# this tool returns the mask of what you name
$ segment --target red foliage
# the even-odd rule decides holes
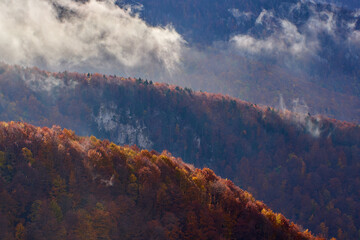
[[[239,189],[230,181],[219,178],[208,168],[191,170],[186,164],[168,154],[156,154],[135,148],[118,146],[108,141],[100,141],[93,137],[89,138],[78,137],[67,129],[61,130],[55,126],[51,129],[47,128],[37,128],[29,124],[8,122],[0,124],[0,151],[5,153],[6,157],[0,169],[0,220],[2,228],[0,236],[15,236],[30,239],[62,239],[66,238],[83,239],[236,239],[243,237],[257,239],[316,239],[308,233],[302,233],[296,225],[291,225],[281,214],[275,214],[263,204],[254,200],[249,194]],[[33,156],[34,161],[31,166],[27,164],[24,156]],[[34,136],[43,136],[34,143]]]

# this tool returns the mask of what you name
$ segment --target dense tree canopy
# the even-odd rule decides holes
[[[199,92],[140,79],[126,78],[96,74],[61,73],[53,74],[38,70],[7,66],[2,68],[0,79],[0,118],[5,121],[16,120],[23,120],[39,126],[51,126],[55,124],[71,129],[82,135],[92,135],[121,144],[136,144],[141,147],[160,151],[166,149],[187,162],[199,167],[210,167],[218,174],[231,180],[267,204],[276,211],[282,212],[285,216],[311,230],[326,237],[337,237],[341,239],[355,239],[359,237],[360,218],[357,213],[360,212],[359,194],[360,184],[360,129],[359,125],[334,120],[306,114],[297,114],[265,107],[261,107],[226,96]],[[25,149],[24,154],[31,157]]]
[[[46,127],[42,128],[32,126],[25,123],[0,122],[0,217],[0,239],[160,239],[316,239],[307,231],[301,232],[297,226],[287,220],[283,215],[274,213],[263,203],[255,200],[249,193],[238,188],[230,181],[216,176],[213,171],[207,168],[200,170],[184,163],[167,152],[160,154],[154,151],[140,150],[136,147],[119,146],[106,140],[102,142],[94,137],[77,137],[73,131],[54,126],[50,129]]]

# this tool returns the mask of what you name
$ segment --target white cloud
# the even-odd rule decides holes
[[[320,33],[321,32],[325,32],[330,35],[335,36],[336,22],[336,20],[333,12],[323,11],[322,12],[316,13],[314,12],[312,17],[310,18],[306,24],[307,30],[308,32],[316,35]]]
[[[274,18],[274,16],[272,12],[270,11],[268,11],[264,9],[262,11],[257,18],[255,22],[257,24],[263,24],[264,21],[269,20]]]
[[[319,35],[325,33],[331,36],[335,41],[339,41],[336,35],[336,29],[337,21],[334,12],[325,11],[317,12],[313,6],[309,8],[311,15],[307,22],[299,27],[288,20],[276,17],[273,12],[265,10],[262,11],[257,18],[255,23],[271,30],[271,34],[262,38],[255,38],[254,36],[247,34],[242,34],[234,36],[230,41],[242,52],[253,54],[266,54],[277,55],[290,54],[298,58],[317,54],[318,50],[321,48],[319,40]],[[300,8],[302,3],[299,3],[290,8],[290,12]]]
[[[351,44],[358,45],[360,48],[360,31],[356,30],[358,31],[354,31],[350,34],[348,39]]]
[[[55,78],[56,77],[51,76],[47,76],[36,74],[30,74],[30,76],[23,76],[23,80],[28,87],[32,90],[36,92],[50,92],[53,94],[58,89],[65,88],[69,88],[73,89],[77,84],[77,82],[70,80],[68,84],[65,84],[63,80]]]
[[[321,134],[321,120],[319,117],[313,118],[315,117],[310,117],[309,112],[309,108],[305,102],[305,101],[301,100],[301,101],[297,98],[292,101],[292,107],[291,111],[288,111],[284,102],[284,98],[280,95],[279,101],[279,105],[278,109],[281,111],[281,115],[287,119],[292,121],[298,125],[299,127],[303,128],[314,137],[319,137]]]
[[[253,14],[250,12],[243,12],[242,10],[242,13],[239,9],[233,8],[232,8],[228,10],[232,15],[234,18],[242,20],[248,20],[252,18]]]
[[[319,137],[321,133],[319,121],[321,120],[319,119],[312,118],[308,115],[309,111],[309,108],[305,102],[298,99],[294,99],[293,102],[293,106],[292,113],[293,111],[292,119],[297,123],[304,127],[313,137]]]
[[[356,19],[353,21],[348,23],[348,28],[350,32],[348,39],[349,43],[359,46],[360,46],[360,31],[358,30],[356,30],[356,26],[358,19],[360,16],[360,10],[356,10],[358,11],[354,12],[353,17]]]
[[[35,65],[53,70],[76,70],[84,68],[88,68],[107,72],[112,69],[117,68],[131,69],[156,64],[170,72],[174,70],[181,61],[183,47],[185,43],[181,36],[170,26],[162,27],[151,27],[128,9],[122,9],[115,5],[114,1],[107,0],[101,1],[92,0],[84,4],[74,2],[70,0],[1,0],[0,5],[0,30],[1,34],[0,41],[0,60],[12,64]],[[63,7],[69,11],[71,16],[60,20],[53,4]]]
[[[353,15],[355,16],[353,17],[357,17],[356,18],[360,16],[360,9],[357,9]]]
[[[317,48],[317,42],[307,42],[306,36],[302,35],[298,30],[296,26],[290,22],[286,20],[281,20],[280,22],[281,26],[279,31],[272,34],[268,37],[264,39],[257,39],[251,36],[247,35],[238,35],[233,37],[231,41],[237,48],[248,53],[255,54],[263,53],[282,54],[286,52],[290,53],[295,56],[302,56],[303,54],[310,53]]]

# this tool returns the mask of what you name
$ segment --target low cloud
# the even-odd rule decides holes
[[[357,27],[357,25],[360,25],[360,19],[358,19],[360,16],[360,10],[357,10],[353,15],[356,20],[354,20],[348,23],[348,28],[350,33],[348,39],[349,42],[354,45],[358,47],[360,47],[360,31]]]
[[[241,10],[234,8],[232,8],[228,10],[234,18],[239,20],[241,21],[245,21],[251,19],[253,16],[254,15],[250,12],[249,12],[239,11]]]
[[[324,32],[332,36],[333,37],[335,37],[336,24],[336,20],[333,12],[323,11],[322,12],[316,13],[316,15],[314,11],[313,15],[308,21],[305,26],[306,26],[306,31],[308,35],[313,35],[317,36],[319,33]]]
[[[309,114],[309,108],[305,102],[304,100],[299,100],[299,98],[295,99],[292,101],[292,105],[291,112],[287,109],[283,98],[280,94],[279,100],[279,104],[278,109],[280,110],[282,115],[287,119],[292,121],[298,125],[299,127],[303,128],[310,134],[314,137],[318,138],[321,134],[321,119],[312,117]]]
[[[263,9],[262,11],[257,18],[255,22],[257,24],[261,24],[268,23],[275,18],[273,13],[274,12],[270,11]]]
[[[92,0],[86,3],[79,3],[68,0],[2,0],[0,4],[0,30],[1,34],[0,43],[0,60],[11,64],[34,65],[52,70],[83,70],[92,69],[105,72],[135,73],[136,69],[157,67],[170,73],[176,70],[181,61],[183,48],[186,42],[171,26],[161,27],[152,27],[148,25],[128,8],[120,8],[111,0],[98,1]]]
[[[360,47],[360,31],[353,31],[349,36],[348,40],[349,40],[350,43],[356,46]]]
[[[298,76],[300,80],[315,79],[324,66],[328,66],[330,57],[335,62],[334,67],[324,68],[327,74],[328,69],[335,70],[347,64],[338,64],[338,56],[359,54],[360,40],[359,22],[360,11],[354,13],[353,18],[339,19],[335,8],[320,10],[310,6],[306,0],[279,10],[263,10],[257,13],[230,8],[228,15],[244,28],[229,40],[219,41],[203,48],[189,47],[181,36],[171,25],[163,27],[150,26],[137,15],[147,10],[141,5],[123,5],[119,7],[112,0],[90,0],[85,3],[78,3],[71,0],[2,0],[0,4],[0,60],[7,63],[34,66],[53,71],[64,71],[97,72],[142,78],[170,83],[199,90],[229,94],[252,102],[276,106],[276,96],[281,93],[288,98],[295,98],[304,96],[293,83]],[[47,78],[40,81],[29,77],[26,82],[35,89],[53,91],[62,87],[56,79]],[[349,61],[356,65],[357,60],[353,57],[342,61]],[[271,89],[270,81],[277,85],[278,89]],[[336,31],[345,26],[344,31],[340,34]],[[311,89],[309,94],[315,95],[317,90]],[[328,37],[322,42],[323,34]],[[320,79],[329,79],[321,75]],[[307,98],[308,103],[314,103]]]
[[[296,23],[281,17],[276,16],[272,11],[264,10],[257,17],[255,23],[255,27],[261,27],[265,33],[259,36],[250,32],[246,34],[239,34],[231,38],[231,42],[239,52],[249,55],[261,55],[282,56],[287,53],[296,58],[313,57],[322,58],[317,54],[323,49],[321,38],[325,35],[331,38],[331,40],[340,46],[345,42],[351,44],[358,43],[360,39],[358,33],[355,29],[357,13],[354,13],[354,20],[347,22],[336,18],[342,14],[334,15],[340,10],[333,5],[331,10],[326,10],[318,11],[314,5],[308,5],[308,12],[309,16],[303,23]],[[294,4],[289,10],[290,16],[295,15],[306,14],[302,12],[303,3],[299,2],[298,4]],[[339,30],[343,31],[340,37],[338,33]]]
[[[309,112],[309,108],[305,102],[306,101],[300,101],[299,99],[295,99],[293,100],[293,104],[292,113],[293,111],[292,119],[297,123],[306,129],[308,133],[309,133],[314,137],[319,137],[321,133],[320,126],[320,119],[318,119],[310,117]]]
[[[298,30],[296,26],[290,22],[286,20],[280,20],[280,30],[272,34],[268,37],[264,39],[258,39],[252,36],[248,35],[240,35],[234,36],[231,40],[235,47],[244,52],[252,54],[273,54],[278,55],[286,53],[290,53],[295,56],[301,56],[312,53],[318,47],[318,43],[316,41],[312,41],[308,42],[306,36],[302,35]],[[263,21],[258,19],[263,19],[263,16],[259,16],[256,21],[260,23]]]
[[[65,88],[73,89],[77,84],[77,82],[70,80],[66,85],[62,79],[59,79],[52,76],[47,76],[36,74],[30,74],[30,76],[23,76],[22,79],[26,85],[28,87],[32,90],[36,92],[51,92],[52,94],[56,93],[57,90]]]

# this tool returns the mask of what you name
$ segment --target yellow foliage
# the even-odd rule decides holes
[[[59,176],[57,176],[54,180],[53,178],[52,185],[53,185],[51,191],[52,195],[55,197],[57,197],[61,195],[66,193],[66,183],[64,179],[63,179]]]
[[[22,223],[18,223],[15,229],[15,239],[18,240],[25,240],[25,235],[26,231],[25,228]]]
[[[53,199],[50,203],[50,207],[56,218],[58,222],[61,222],[63,218],[63,213],[62,215],[61,207],[60,207],[55,199]]]
[[[128,147],[123,147],[122,152],[123,150],[124,155],[127,156],[128,159],[134,159],[137,154],[137,152]]]
[[[137,179],[135,175],[133,174],[131,174],[129,178],[131,184],[132,183],[136,183]]]
[[[99,202],[97,202],[96,205],[96,209],[103,210],[105,210],[105,208],[103,204]]]
[[[263,208],[261,212],[264,216],[268,218],[271,222],[277,226],[281,226],[283,223],[283,216],[281,214],[277,213],[275,213],[270,209],[266,210],[268,209]]]
[[[170,160],[168,156],[164,155],[160,155],[159,158],[160,159],[169,166],[172,167],[174,166],[173,162]]]
[[[29,162],[30,166],[35,162],[35,158],[34,160],[33,155],[31,151],[32,150],[27,149],[29,148],[24,147],[23,149],[22,147],[22,153],[24,158]]]
[[[75,138],[75,132],[72,130],[70,130],[65,128],[64,127],[63,134],[69,138],[70,139],[74,140]]]
[[[9,124],[5,122],[1,122],[1,125],[5,128],[6,128],[10,125]]]
[[[243,194],[246,200],[254,202],[255,200],[255,199],[249,192],[245,191],[244,190],[244,194]]]
[[[109,149],[114,152],[121,152],[121,150],[120,146],[116,145],[115,143],[111,142],[108,146]]]
[[[90,137],[90,141],[93,142],[97,142],[97,138],[95,136],[91,135]]]
[[[283,221],[283,218],[281,214],[277,213],[276,214],[276,224],[277,226],[281,226]]]
[[[0,152],[0,168],[4,166],[6,162],[5,155],[5,153],[1,151]]]
[[[92,136],[94,135],[90,136],[90,142],[95,146],[99,146],[101,143],[101,141],[94,136]]]

